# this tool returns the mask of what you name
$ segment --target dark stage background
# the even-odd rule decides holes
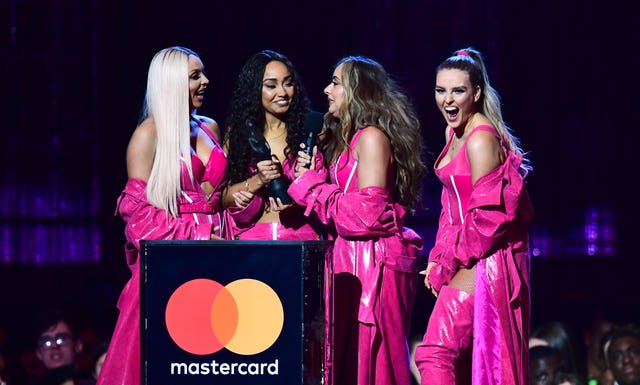
[[[528,186],[537,213],[532,231],[532,272],[533,324],[552,319],[566,319],[578,326],[593,312],[603,308],[606,314],[638,321],[639,297],[631,287],[638,280],[637,236],[637,195],[630,182],[637,177],[638,32],[622,2],[557,1],[525,2],[501,0],[476,1],[376,0],[337,1],[232,1],[174,2],[74,0],[2,0],[0,4],[3,132],[0,201],[0,323],[9,331],[11,344],[22,346],[24,320],[45,303],[71,307],[87,323],[107,337],[117,315],[116,300],[128,274],[123,253],[123,221],[114,215],[115,202],[126,181],[125,152],[128,139],[136,125],[145,90],[147,66],[154,52],[171,45],[184,45],[201,53],[211,83],[201,112],[223,123],[233,83],[244,61],[256,51],[267,48],[280,51],[295,61],[316,110],[327,110],[322,90],[328,84],[334,63],[346,54],[363,54],[379,60],[406,89],[420,115],[429,169],[444,143],[444,124],[433,100],[434,67],[454,50],[470,45],[484,52],[494,87],[502,94],[504,115],[530,154],[534,168]],[[408,222],[425,237],[426,253],[432,244],[439,207],[440,185],[431,174],[425,184],[425,209]],[[414,319],[416,331],[425,323],[433,300],[421,290]]]

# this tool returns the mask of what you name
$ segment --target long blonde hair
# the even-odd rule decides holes
[[[181,192],[181,161],[185,162],[191,181],[193,177],[191,164],[189,87],[189,68],[188,61],[190,55],[199,56],[187,48],[175,46],[164,49],[155,54],[150,64],[148,73],[147,86],[143,116],[153,119],[157,135],[153,164],[146,189],[147,197],[151,204],[166,211],[174,217],[178,215],[177,201]]]
[[[348,148],[350,140],[361,127],[375,126],[387,136],[390,142],[395,166],[394,183],[392,191],[394,198],[402,205],[408,208],[421,207],[422,183],[426,170],[423,158],[424,148],[420,130],[420,123],[412,104],[401,88],[387,72],[379,62],[364,56],[347,56],[339,61],[335,67],[342,65],[342,79],[345,95],[339,119],[329,113],[325,114],[325,123],[328,131],[326,145],[322,148],[330,162],[336,162],[340,153]]]

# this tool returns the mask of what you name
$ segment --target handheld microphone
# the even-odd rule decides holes
[[[315,111],[310,111],[306,113],[303,126],[307,131],[307,136],[304,144],[305,144],[304,152],[308,155],[312,155],[313,146],[314,146],[316,138],[322,129],[324,122],[324,116],[322,113]],[[308,164],[304,167],[309,168],[311,164]]]

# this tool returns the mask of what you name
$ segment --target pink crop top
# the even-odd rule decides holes
[[[200,182],[209,181],[215,190],[224,178],[227,164],[227,159],[222,148],[214,135],[209,128],[204,122],[197,120],[200,127],[212,140],[214,143],[206,168],[200,159],[194,154],[192,154],[192,167],[194,178],[195,180]]]

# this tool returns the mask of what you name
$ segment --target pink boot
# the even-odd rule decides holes
[[[457,360],[466,357],[465,353],[470,344],[473,327],[474,298],[472,294],[447,286],[443,286],[436,300],[422,343],[416,347],[415,360],[421,376],[421,385],[453,385],[457,383],[464,383],[460,377],[464,373],[470,371],[470,364],[466,370],[461,371],[455,365]],[[468,377],[470,384],[470,377],[468,373],[463,377]]]

